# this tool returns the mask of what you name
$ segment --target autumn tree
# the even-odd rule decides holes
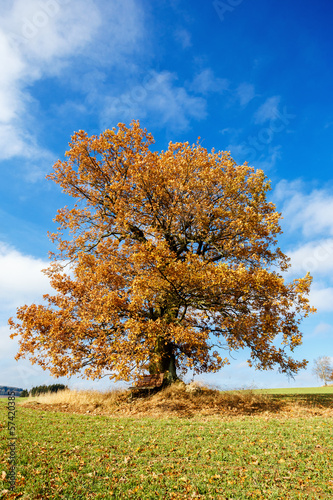
[[[324,382],[325,386],[326,386],[328,381],[332,381],[333,379],[333,368],[330,357],[326,356],[322,356],[314,360],[314,365],[313,372],[318,378]]]
[[[55,291],[54,295],[45,295],[43,304],[18,308],[16,322],[11,318],[12,337],[20,335],[20,349],[15,359],[26,355],[56,376],[78,374],[90,378],[100,378],[104,373],[115,379],[130,380],[140,373],[167,373],[172,380],[190,368],[196,373],[218,371],[229,361],[222,352],[250,348],[249,364],[261,369],[278,368],[281,372],[291,376],[306,365],[306,360],[296,361],[287,354],[302,343],[299,322],[312,311],[307,297],[311,281],[310,274],[286,284],[280,273],[288,270],[289,260],[277,246],[277,236],[282,232],[279,223],[280,215],[266,197],[270,184],[263,172],[246,165],[237,165],[227,152],[208,152],[200,144],[170,143],[166,151],[152,152],[153,137],[135,121],[129,128],[122,124],[97,136],[90,137],[83,131],[74,134],[64,161],[57,161],[48,177],[59,185],[76,203],[57,212],[58,232],[50,235],[58,250],[45,273]]]

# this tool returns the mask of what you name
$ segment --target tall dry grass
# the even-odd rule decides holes
[[[115,390],[102,392],[89,390],[72,390],[68,389],[54,393],[48,393],[28,399],[23,405],[28,406],[34,405],[39,407],[79,413],[138,415],[168,415],[181,416],[234,414],[251,414],[266,411],[276,411],[280,405],[268,395],[255,393],[251,390],[244,390],[223,392],[200,385],[176,383],[148,397],[131,397],[130,390]]]
[[[102,392],[95,390],[76,390],[66,389],[56,392],[48,392],[28,399],[27,401],[33,401],[41,404],[50,405],[65,404],[77,407],[83,406],[108,407],[112,406],[127,397],[127,391],[123,390],[115,390]]]

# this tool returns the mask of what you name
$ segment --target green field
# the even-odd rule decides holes
[[[298,388],[287,388],[265,389],[257,389],[252,392],[255,392],[269,394],[297,395],[300,394],[333,394],[333,386],[326,386],[321,387]]]
[[[13,499],[116,499],[249,499],[330,499],[333,495],[333,460],[332,424],[333,390],[329,387],[327,392],[317,391],[318,400],[312,400],[312,409],[323,409],[324,413],[307,415],[264,412],[249,416],[198,418],[131,418],[85,415],[38,410],[21,407],[17,398],[17,412],[15,422],[17,433],[16,453],[17,457],[17,484],[14,492],[8,491],[10,484],[5,474],[9,467],[8,460],[7,399],[0,400],[1,459],[0,498]],[[290,391],[283,389],[284,395],[277,389],[271,397],[289,397]],[[315,394],[297,389],[300,399]]]

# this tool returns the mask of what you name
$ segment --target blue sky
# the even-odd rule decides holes
[[[333,6],[328,1],[292,0],[227,0],[223,1],[173,0],[156,2],[147,0],[85,0],[83,9],[82,0],[3,0],[0,24],[0,162],[2,175],[0,206],[0,384],[27,388],[44,383],[64,382],[72,387],[105,389],[113,385],[107,378],[93,382],[74,377],[55,380],[27,360],[14,361],[18,341],[9,339],[8,319],[21,304],[41,301],[41,295],[51,290],[40,270],[48,265],[48,252],[52,247],[46,232],[54,230],[53,218],[57,209],[71,202],[45,175],[51,171],[53,163],[64,155],[73,132],[82,129],[90,135],[136,119],[154,135],[156,150],[166,149],[169,141],[196,141],[199,136],[204,147],[230,151],[237,163],[249,162],[253,167],[263,169],[273,184],[269,196],[283,216],[280,246],[291,258],[292,267],[286,276],[287,280],[303,276],[309,270],[314,278],[310,301],[319,311],[303,322],[304,341],[294,357],[309,360],[309,367],[290,381],[276,371],[262,372],[246,367],[247,351],[234,353],[230,365],[217,374],[196,378],[227,388],[251,386],[262,387],[314,386],[320,383],[312,374],[313,359],[322,355],[333,356],[333,185],[331,177],[333,161],[333,68],[332,64],[333,40],[331,25]]]

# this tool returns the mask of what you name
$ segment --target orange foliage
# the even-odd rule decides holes
[[[221,349],[236,350],[247,346],[251,352],[249,362],[262,369],[277,368],[290,376],[306,365],[306,361],[295,361],[285,353],[301,344],[300,320],[312,312],[307,297],[312,279],[309,274],[287,285],[279,272],[289,269],[288,259],[277,246],[280,215],[265,196],[270,186],[263,172],[244,165],[238,166],[227,152],[209,152],[198,144],[170,143],[168,149],[159,153],[150,150],[154,138],[133,121],[129,129],[123,124],[98,136],[88,137],[84,130],[73,135],[66,161],[58,161],[48,178],[59,184],[65,192],[78,202],[71,208],[65,207],[57,212],[58,232],[49,236],[58,244],[59,253],[45,272],[56,292],[54,296],[44,295],[46,305],[23,306],[17,310],[17,324],[11,319],[12,337],[20,334],[20,350],[15,359],[26,355],[56,376],[71,375],[84,369],[83,376],[97,379],[108,370],[110,378],[128,380],[138,373],[168,371],[174,379],[176,368],[183,373],[190,367],[197,373],[217,371],[229,361],[221,356]],[[280,333],[282,337],[281,347],[276,347],[273,342]],[[66,275],[64,261],[70,270]]]

